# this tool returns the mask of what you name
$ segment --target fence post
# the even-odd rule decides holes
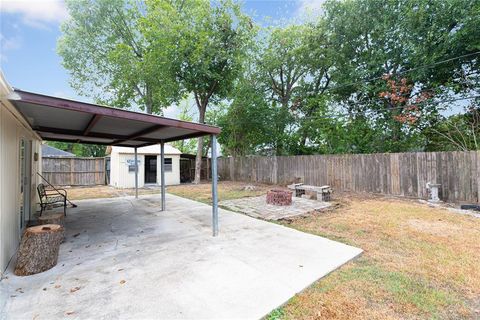
[[[235,164],[235,159],[232,155],[229,160],[229,167],[230,179],[231,181],[235,181],[235,169],[234,162]]]
[[[273,184],[278,184],[278,166],[277,155],[273,156]]]
[[[74,163],[74,158],[71,158],[70,161],[70,185],[74,185],[74,170],[75,172]]]

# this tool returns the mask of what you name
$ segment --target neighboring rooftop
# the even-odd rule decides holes
[[[42,144],[42,157],[75,157],[75,154],[65,151],[64,151],[48,145],[46,144]]]

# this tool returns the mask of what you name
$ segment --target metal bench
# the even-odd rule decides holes
[[[54,206],[59,204],[63,205],[64,209],[64,214],[66,217],[67,195],[66,190],[62,189],[46,189],[44,184],[40,183],[37,187],[38,195],[39,195],[41,211],[40,212],[40,217],[44,211],[49,207]]]
[[[296,197],[300,197],[306,193],[306,191],[315,192],[317,195],[317,200],[326,201],[330,201],[331,199],[331,194],[333,190],[330,186],[326,185],[321,187],[309,185],[305,185],[302,183],[298,183],[289,185],[288,186],[289,189],[295,190],[295,195]]]

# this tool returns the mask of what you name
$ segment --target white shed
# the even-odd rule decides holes
[[[111,150],[110,159],[110,185],[121,188],[135,188],[135,161],[134,148],[113,146]],[[161,163],[160,156],[160,145],[158,144],[138,148],[138,187],[143,187],[146,185],[161,185],[161,168],[157,165]],[[165,185],[172,185],[180,184],[180,158],[181,152],[177,149],[168,144],[165,144]]]

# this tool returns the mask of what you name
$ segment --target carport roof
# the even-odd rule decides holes
[[[25,118],[32,128],[45,140],[85,143],[131,147],[139,147],[166,142],[186,139],[220,133],[220,128],[203,124],[183,121],[137,112],[130,111],[88,103],[50,96],[14,89],[9,99],[12,103]]]

